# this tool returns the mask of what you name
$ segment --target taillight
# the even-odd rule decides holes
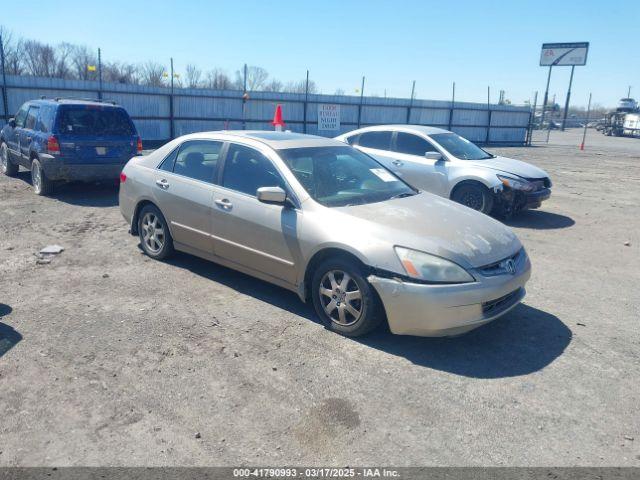
[[[142,152],[143,148],[141,137],[138,136],[137,141],[137,152],[140,153]]]
[[[123,172],[121,172],[119,177],[120,179],[120,183],[125,183],[127,178],[126,174]]]
[[[47,142],[47,152],[50,154],[59,154],[60,152],[60,146],[57,139],[54,135],[52,135],[48,137]]]

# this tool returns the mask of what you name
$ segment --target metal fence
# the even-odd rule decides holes
[[[532,112],[529,107],[484,103],[356,96],[274,92],[250,92],[245,96],[243,91],[156,87],[74,80],[20,76],[6,76],[6,85],[0,85],[0,123],[4,124],[25,101],[42,97],[52,98],[59,97],[100,98],[114,101],[127,109],[144,141],[160,143],[187,133],[224,129],[273,129],[270,124],[276,104],[281,104],[287,128],[294,131],[326,136],[334,136],[363,126],[383,124],[415,124],[435,126],[451,130],[477,143],[522,145],[529,141]],[[331,131],[318,129],[318,104],[340,105],[340,129]]]

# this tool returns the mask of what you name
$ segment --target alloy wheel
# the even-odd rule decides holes
[[[42,187],[42,174],[40,169],[39,164],[35,163],[32,167],[32,183],[35,191],[38,195],[41,191]]]
[[[143,240],[147,248],[154,254],[156,254],[162,250],[165,242],[165,232],[163,223],[158,217],[158,216],[151,212],[147,212],[142,219],[142,232]]]
[[[332,321],[344,326],[353,325],[361,318],[363,310],[362,298],[362,294],[356,282],[348,273],[341,270],[331,270],[325,274],[320,282],[319,290],[321,303],[326,314],[330,317]]]

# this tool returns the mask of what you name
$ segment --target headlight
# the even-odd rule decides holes
[[[499,175],[497,175],[498,178],[502,183],[504,185],[515,190],[526,191],[531,191],[535,188],[533,184],[523,179],[516,179],[516,178]]]
[[[423,252],[401,247],[395,247],[395,250],[406,272],[410,277],[426,281],[446,283],[462,283],[473,282],[474,278],[464,269],[458,265],[448,260]]]

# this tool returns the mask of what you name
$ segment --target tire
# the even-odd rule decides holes
[[[147,205],[143,207],[138,216],[138,233],[141,245],[146,255],[157,260],[163,260],[173,254],[174,250],[173,241],[166,220],[158,208],[153,205]]]
[[[38,159],[33,159],[31,165],[31,177],[32,185],[36,194],[41,196],[45,196],[50,194],[53,190],[53,183],[47,177]]]
[[[7,147],[6,143],[2,142],[0,144],[0,171],[7,176],[12,177],[18,174],[19,166],[13,163],[9,157],[8,147]]]
[[[492,194],[486,186],[476,182],[464,183],[454,189],[451,199],[459,203],[475,210],[479,211],[488,215],[493,210],[494,199]]]
[[[377,328],[384,319],[384,311],[381,303],[374,289],[366,280],[361,266],[356,262],[350,259],[337,257],[325,260],[316,268],[311,281],[311,295],[316,313],[329,329],[349,337],[358,337],[370,332]]]

